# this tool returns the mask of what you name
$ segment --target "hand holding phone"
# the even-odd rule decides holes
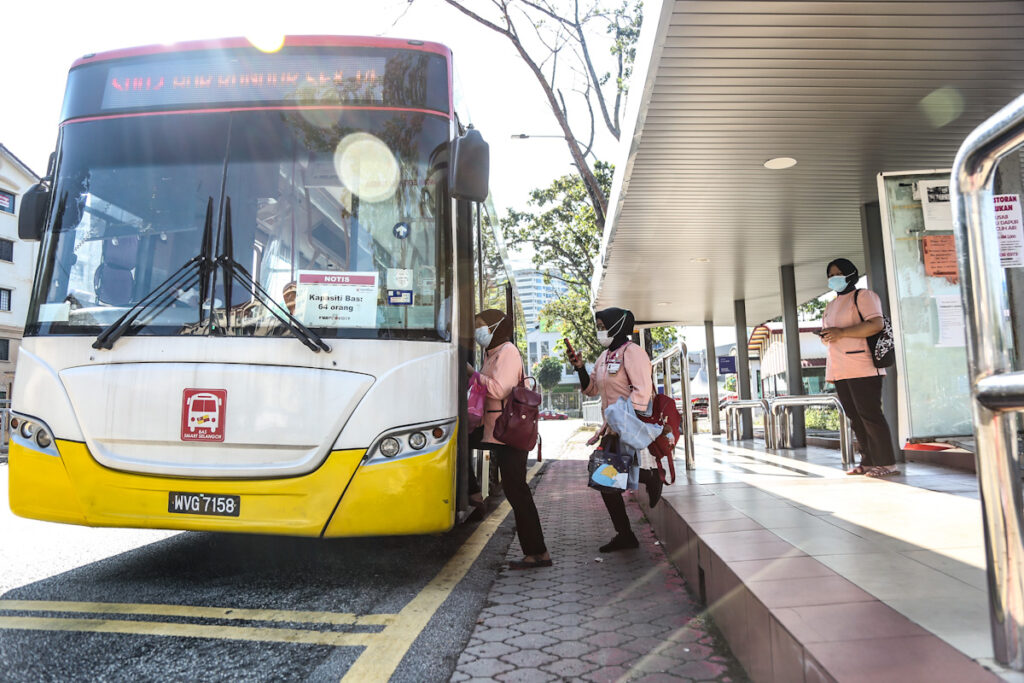
[[[566,348],[569,361],[574,367],[578,368],[583,366],[582,360],[576,352],[567,338],[562,338]]]

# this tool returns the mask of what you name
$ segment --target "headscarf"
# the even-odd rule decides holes
[[[513,320],[502,311],[497,309],[487,309],[477,314],[477,317],[481,319],[487,324],[489,328],[493,328],[493,337],[486,350],[494,349],[502,344],[511,340],[514,329]]]
[[[859,274],[857,266],[850,261],[844,258],[838,258],[831,261],[826,267],[826,277],[834,264],[846,278],[848,286],[838,294],[845,294],[853,292],[859,279]]]
[[[627,342],[635,324],[635,320],[631,311],[618,308],[606,308],[596,313],[595,317],[603,323],[605,328],[612,337],[612,341],[608,348],[610,352],[616,350]]]

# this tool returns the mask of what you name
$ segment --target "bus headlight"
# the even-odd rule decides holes
[[[379,449],[382,456],[390,458],[395,456],[400,452],[401,448],[400,442],[396,439],[392,437],[389,437],[382,440]]]
[[[439,449],[449,442],[455,430],[455,419],[449,419],[409,425],[382,433],[373,442],[364,456],[366,462],[382,462],[384,458],[390,461],[407,457],[424,455],[428,451]]]
[[[43,421],[35,417],[12,413],[10,419],[10,438],[11,442],[30,449],[50,455],[59,457],[59,453],[56,448],[53,432]]]

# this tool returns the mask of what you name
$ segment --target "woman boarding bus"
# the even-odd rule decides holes
[[[448,530],[466,506],[467,441],[458,421],[465,397],[464,363],[472,358],[472,255],[479,205],[487,197],[487,150],[478,133],[466,130],[453,106],[451,52],[441,45],[388,38],[288,37],[280,51],[265,55],[242,38],[132,49],[84,57],[70,69],[56,153],[45,181],[25,194],[19,225],[20,236],[42,242],[16,381],[10,461],[10,507],[21,516],[78,524],[324,536],[425,533]]]

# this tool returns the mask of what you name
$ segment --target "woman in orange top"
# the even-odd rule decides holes
[[[526,477],[528,453],[503,443],[494,436],[494,429],[504,401],[523,378],[523,360],[518,348],[510,341],[514,329],[512,321],[504,312],[489,308],[476,316],[475,340],[485,351],[485,360],[479,372],[487,389],[482,429],[482,448],[490,450],[498,465],[506,498],[514,512],[517,532],[524,555],[523,559],[510,562],[510,569],[524,569],[552,566],[552,560],[546,548],[539,517]],[[474,372],[470,365],[468,372]]]
[[[866,338],[880,332],[884,326],[881,302],[878,296],[870,290],[859,290],[855,287],[859,277],[857,267],[849,260],[840,258],[828,263],[827,270],[829,287],[839,295],[826,306],[823,316],[823,328],[820,335],[828,347],[826,380],[835,384],[839,400],[851,423],[861,449],[861,463],[846,474],[865,474],[871,477],[883,477],[897,475],[889,425],[882,411],[881,394],[885,369],[876,368]]]
[[[593,374],[587,374],[583,360],[574,352],[569,359],[577,369],[583,394],[587,396],[600,396],[602,400],[602,412],[621,397],[629,397],[637,414],[648,412],[654,391],[652,365],[646,352],[639,346],[630,342],[629,337],[634,325],[634,316],[629,310],[609,308],[596,313],[596,324],[599,343],[607,349],[598,357]],[[616,536],[607,544],[599,548],[602,553],[639,547],[638,540],[632,531],[621,492],[603,490],[601,494],[616,531]],[[662,482],[656,469],[640,470],[640,481],[645,483],[652,508],[661,498]]]

